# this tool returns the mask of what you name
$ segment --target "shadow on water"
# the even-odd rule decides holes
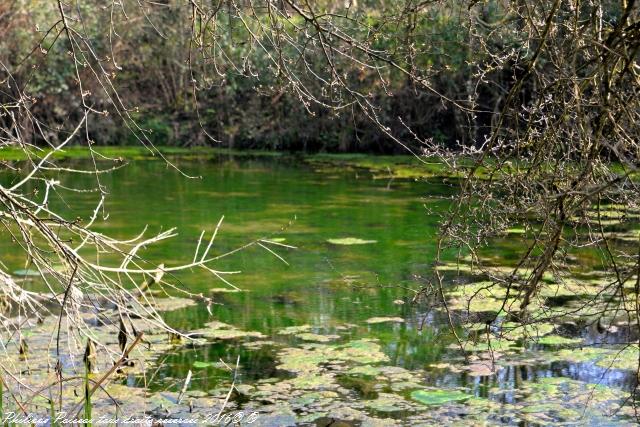
[[[258,380],[271,378],[282,379],[292,377],[289,373],[276,369],[277,362],[274,349],[268,345],[257,348],[248,348],[239,342],[230,343],[226,342],[217,342],[174,351],[160,357],[161,364],[155,374],[155,380],[150,384],[151,391],[168,390],[178,391],[182,386],[189,370],[193,371],[189,388],[197,390],[208,391],[228,387],[234,377],[238,384],[254,382]],[[239,361],[237,371],[235,361]]]

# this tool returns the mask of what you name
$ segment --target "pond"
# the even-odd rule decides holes
[[[163,354],[151,380],[133,374],[122,381],[134,389],[146,385],[171,403],[170,395],[179,392],[190,370],[193,374],[188,388],[191,398],[200,399],[225,393],[233,377],[239,390],[232,400],[235,408],[254,408],[263,414],[258,425],[327,424],[340,421],[347,425],[400,424],[413,425],[438,423],[531,425],[573,421],[596,425],[631,423],[633,412],[626,398],[638,381],[629,359],[637,359],[637,351],[620,362],[610,355],[627,349],[590,347],[599,340],[593,331],[579,324],[572,332],[559,333],[565,324],[550,325],[535,334],[548,339],[533,343],[496,343],[490,356],[483,340],[463,353],[450,329],[446,313],[426,300],[413,301],[420,289],[433,282],[436,233],[441,213],[445,212],[455,191],[455,181],[443,179],[395,179],[360,168],[313,163],[297,157],[205,155],[172,159],[184,174],[200,178],[189,179],[159,160],[140,159],[100,179],[110,193],[105,206],[108,220],[97,223],[94,229],[124,238],[136,235],[147,225],[150,233],[176,226],[179,237],[140,253],[152,265],[174,265],[192,260],[202,230],[209,236],[225,215],[211,254],[222,254],[256,239],[266,239],[265,247],[254,245],[221,260],[216,269],[242,272],[225,277],[234,287],[202,271],[183,272],[168,279],[179,287],[213,297],[212,316],[202,303],[164,313],[167,323],[183,332],[198,330],[209,340],[206,344],[180,345]],[[515,231],[491,244],[490,254],[498,264],[511,262],[524,237]],[[60,191],[60,199],[51,203],[68,203],[77,215],[85,218],[94,209],[97,194]],[[1,249],[3,262],[11,272],[25,268],[23,256],[8,243]],[[443,268],[452,291],[481,280],[470,273],[455,274]],[[75,188],[92,188],[95,178],[77,175],[71,182]],[[220,361],[233,365],[240,360],[234,377]],[[81,166],[84,160],[69,160],[69,164]]]

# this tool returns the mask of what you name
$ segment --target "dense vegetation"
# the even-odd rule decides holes
[[[281,16],[251,2],[217,2],[218,15],[205,35],[206,20],[180,1],[146,2],[142,8],[132,1],[105,5],[100,2],[80,2],[68,11],[83,33],[76,33],[73,52],[67,40],[56,1],[3,2],[0,6],[0,79],[4,81],[0,102],[20,102],[47,130],[43,136],[28,123],[19,124],[22,136],[31,141],[58,137],[58,129],[71,130],[84,111],[78,89],[92,109],[106,113],[92,118],[88,137],[99,144],[130,145],[140,138],[121,122],[134,119],[152,143],[177,146],[210,145],[257,149],[325,151],[397,152],[404,149],[377,128],[375,121],[390,127],[393,134],[410,145],[418,146],[413,134],[451,146],[483,138],[492,118],[483,112],[471,119],[454,104],[475,105],[478,111],[496,111],[523,66],[515,61],[487,72],[478,80],[479,64],[492,59],[474,44],[479,36],[487,37],[494,50],[520,50],[523,62],[527,54],[515,30],[523,25],[516,22],[504,32],[501,28],[508,18],[496,0],[474,6],[470,23],[467,2],[390,2],[381,0],[342,2],[315,1],[312,6],[318,16],[331,17],[342,33],[361,41],[370,52],[353,52],[351,48],[341,47],[344,57],[331,52],[332,72],[313,36],[314,27],[289,6]],[[114,107],[114,88],[118,88],[117,107],[131,115],[125,118]],[[288,70],[279,72],[273,62],[275,55]],[[428,81],[428,86],[415,81],[415,74]],[[326,42],[337,43],[335,35],[327,35]],[[331,79],[337,79],[331,88],[323,88]],[[612,6],[609,19],[620,13]]]

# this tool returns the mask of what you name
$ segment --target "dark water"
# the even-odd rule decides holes
[[[311,325],[310,333],[340,335],[339,344],[362,338],[375,338],[390,360],[389,364],[424,371],[420,379],[425,385],[443,387],[467,387],[474,395],[508,403],[518,402],[516,392],[522,382],[548,377],[563,377],[587,383],[598,383],[629,391],[636,383],[630,371],[604,369],[591,363],[515,363],[493,376],[475,376],[428,367],[441,361],[464,362],[459,352],[452,348],[453,340],[443,314],[411,303],[416,291],[431,278],[439,214],[446,210],[454,188],[440,181],[376,180],[367,171],[335,170],[314,171],[309,165],[294,159],[242,158],[217,157],[175,161],[185,174],[203,177],[189,180],[160,161],[141,160],[100,179],[110,193],[105,206],[109,221],[96,223],[96,229],[122,238],[136,236],[146,225],[151,233],[176,226],[178,237],[140,253],[151,264],[174,265],[191,261],[202,229],[209,237],[223,214],[225,218],[211,253],[219,255],[258,238],[276,239],[297,249],[269,245],[287,264],[257,245],[225,258],[213,266],[218,270],[243,272],[225,277],[244,292],[234,293],[211,292],[211,288],[230,288],[226,283],[202,271],[183,272],[169,279],[179,287],[214,297],[213,319],[202,305],[166,313],[166,322],[181,330],[195,329],[214,319],[247,331],[259,331],[275,344],[250,349],[236,341],[223,341],[167,354],[151,388],[175,389],[196,361],[234,361],[240,355],[241,365],[238,381],[248,383],[267,378],[289,378],[291,374],[277,369],[277,346],[299,346],[301,339],[276,333],[288,326]],[[54,205],[69,204],[76,216],[87,217],[98,199],[97,194],[60,191]],[[213,367],[196,371],[192,387],[207,391],[214,389],[229,378],[225,370]],[[516,235],[493,246],[492,253],[509,261],[521,243]],[[2,260],[10,270],[24,268],[24,257],[9,244],[2,248]],[[85,190],[94,186],[93,177],[77,176],[64,182]],[[335,245],[327,240],[350,237],[376,242],[362,245]],[[403,323],[367,324],[366,319],[387,316],[403,318]]]

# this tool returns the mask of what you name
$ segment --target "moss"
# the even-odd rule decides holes
[[[327,374],[314,372],[308,372],[286,381],[292,385],[295,390],[308,390],[329,389],[338,387],[333,376]]]
[[[320,401],[326,402],[339,396],[337,393],[330,391],[314,391],[305,393],[298,397],[292,399],[291,403],[294,405],[304,407]]]
[[[256,331],[244,331],[227,324],[220,322],[214,321],[206,324],[204,328],[193,330],[191,333],[195,336],[209,339],[220,340],[232,340],[249,337],[256,338],[262,338],[265,336],[261,333]]]
[[[501,336],[509,340],[516,340],[520,338],[525,338],[536,339],[551,333],[555,330],[555,326],[553,324],[547,323],[522,324],[513,322],[506,322],[501,325],[500,332]]]
[[[544,424],[563,422],[579,423],[587,419],[605,421],[609,415],[618,411],[622,404],[629,395],[624,391],[600,385],[586,383],[579,381],[561,377],[545,377],[533,382],[528,381],[522,384],[521,389],[526,397],[516,407],[529,422]]]
[[[310,333],[301,333],[294,336],[305,341],[322,342],[324,343],[334,341],[341,338],[339,335],[322,335]]]
[[[372,411],[388,413],[398,412],[413,409],[412,405],[400,396],[389,393],[379,393],[377,398],[373,400],[368,400],[364,402],[364,406]]]
[[[455,310],[468,311],[472,313],[493,312],[497,313],[504,309],[508,309],[513,308],[514,304],[516,304],[516,300],[512,298],[508,299],[505,304],[502,299],[479,294],[473,297],[464,298],[464,297],[450,299],[448,302],[448,308]]]
[[[281,362],[277,367],[279,369],[296,373],[301,373],[320,370],[319,364],[326,360],[325,352],[329,351],[327,347],[318,345],[310,349],[300,348],[287,348],[282,350],[278,355]]]
[[[299,326],[292,326],[281,329],[277,331],[277,334],[284,335],[294,335],[305,332],[309,331],[312,327],[309,325],[301,325]]]
[[[498,298],[506,296],[506,289],[490,281],[481,281],[454,286],[450,288],[445,289],[445,295],[449,297],[470,297],[474,295],[479,295],[485,297],[491,297]]]
[[[532,404],[522,408],[521,411],[524,415],[524,417],[527,421],[537,423],[542,422],[544,423],[555,420],[577,420],[581,418],[581,413],[578,411],[573,409],[565,408],[557,403],[538,403],[536,404]]]
[[[366,364],[382,362],[386,362],[390,359],[381,350],[379,345],[374,341],[366,339],[362,339],[360,340],[352,341],[345,345],[333,348],[328,355],[329,359],[344,361],[349,361],[362,364]]]
[[[574,345],[578,344],[582,342],[582,338],[569,338],[557,335],[546,335],[548,336],[541,337],[536,340],[537,343],[545,345],[557,346],[564,345]]]
[[[638,365],[638,350],[637,346],[628,346],[624,347],[618,346],[610,347],[585,347],[574,349],[565,349],[550,353],[546,356],[550,360],[562,360],[577,363],[591,362],[602,368],[611,369],[617,369],[635,371]]]
[[[375,377],[381,375],[382,371],[379,367],[374,366],[370,365],[364,365],[362,366],[357,366],[350,369],[345,373],[350,375],[361,376],[366,376]]]
[[[380,156],[361,154],[309,154],[295,157],[323,172],[334,170],[340,173],[349,168],[368,171],[376,178],[416,179],[428,177],[456,177],[447,166],[437,161],[429,160],[423,162],[412,156],[403,155],[387,156]],[[254,150],[238,150],[210,147],[199,147],[185,148],[156,145],[156,151],[152,151],[141,145],[134,145],[120,146],[94,146],[93,151],[108,158],[133,160],[142,159],[158,158],[158,153],[167,156],[185,158],[200,158],[210,156],[263,157],[287,157],[287,154],[281,152]],[[7,161],[20,161],[35,157],[40,158],[47,154],[50,150],[46,149],[33,149],[26,152],[16,147],[0,147],[0,160]],[[90,158],[91,154],[86,146],[70,146],[53,154],[53,159],[71,159]],[[152,127],[159,127],[155,133],[159,135],[166,132],[161,122],[154,122]],[[483,170],[478,170],[479,176]]]
[[[399,393],[404,392],[408,390],[414,390],[423,387],[424,385],[423,383],[415,381],[401,381],[397,382],[392,382],[388,387],[391,391]]]
[[[489,343],[485,342],[481,342],[473,343],[474,342],[465,343],[464,346],[465,351],[474,352],[499,351],[501,352],[510,351],[514,351],[520,348],[518,344],[514,342],[503,339],[495,339]],[[459,346],[456,344],[451,344],[449,348],[455,349],[459,349]]]
[[[191,157],[198,157],[220,155],[225,155],[259,157],[272,157],[281,156],[281,153],[253,150],[243,151],[210,147],[198,147],[186,148],[155,145],[155,151],[140,145],[130,145],[128,146],[95,146],[91,149],[100,156],[115,159],[130,159],[128,160],[158,158],[158,153],[164,156]],[[9,161],[20,161],[32,158],[41,158],[48,154],[51,150],[47,148],[37,149],[32,149],[25,151],[19,147],[0,147],[0,160]],[[91,157],[91,153],[86,146],[69,146],[51,155],[52,159],[85,159]]]

